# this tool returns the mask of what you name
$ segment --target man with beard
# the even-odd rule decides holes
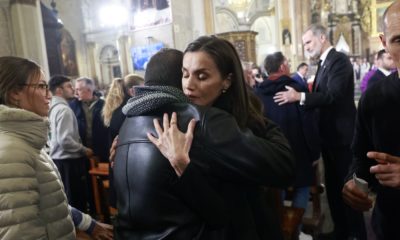
[[[348,58],[345,54],[336,51],[332,46],[329,40],[326,28],[321,25],[314,24],[308,27],[302,37],[304,47],[311,57],[319,59],[317,73],[312,88],[312,92],[299,92],[291,87],[286,86],[287,91],[282,91],[277,93],[274,98],[276,102],[280,105],[299,101],[306,108],[317,108],[319,111],[319,129],[322,142],[321,149],[325,170],[325,181],[328,201],[334,225],[334,231],[335,239],[341,240],[351,238],[362,239],[366,239],[365,226],[362,214],[353,210],[344,204],[341,193],[346,175],[352,160],[352,155],[350,147],[352,141],[356,111],[354,100],[354,79],[353,68]]]
[[[74,90],[71,81],[67,76],[57,75],[51,78],[49,82],[49,88],[53,96],[49,113],[50,127],[51,131],[49,144],[50,148],[50,155],[59,170],[64,186],[67,197],[70,204],[83,212],[87,212],[87,204],[89,191],[86,176],[88,170],[86,166],[87,158],[94,154],[92,149],[86,147],[81,143],[81,139],[79,135],[77,120],[74,113],[66,101],[74,98]]]

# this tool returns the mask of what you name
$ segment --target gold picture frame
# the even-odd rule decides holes
[[[372,36],[379,36],[379,34],[381,34],[383,30],[382,28],[383,24],[383,15],[386,9],[393,1],[373,0],[371,5],[372,25]]]

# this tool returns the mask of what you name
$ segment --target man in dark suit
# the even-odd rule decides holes
[[[388,54],[384,48],[377,53],[377,60],[378,68],[374,74],[369,80],[368,82],[367,89],[380,80],[391,74],[391,70],[394,68],[394,64],[392,56],[389,53]]]
[[[306,77],[308,70],[308,64],[307,64],[303,62],[299,64],[297,68],[297,72],[292,75],[292,79],[293,79],[300,84],[300,85],[305,87],[305,90],[309,91],[308,90],[308,85]]]
[[[376,235],[376,239],[385,240],[400,239],[399,222],[398,218],[400,214],[400,146],[398,138],[400,134],[400,110],[400,98],[399,94],[400,84],[399,76],[400,72],[400,20],[399,16],[400,8],[400,1],[395,1],[387,9],[383,16],[383,35],[380,35],[381,41],[387,52],[391,55],[398,71],[379,81],[367,89],[359,101],[353,145],[353,161],[343,191],[343,198],[347,204],[360,211],[367,211],[373,207],[372,222],[372,227]],[[351,177],[354,173],[360,178],[365,180],[376,194],[376,200],[374,205],[372,199],[368,197],[368,191],[363,191]]]
[[[353,210],[344,204],[341,193],[344,183],[352,158],[350,147],[353,135],[354,125],[356,110],[354,100],[354,79],[353,68],[347,56],[342,53],[336,51],[331,45],[329,41],[326,29],[320,25],[311,25],[305,32],[302,38],[305,49],[311,57],[319,59],[319,65],[313,85],[311,93],[303,92],[299,92],[288,86],[285,88],[289,91],[278,92],[273,99],[280,105],[298,101],[307,108],[318,108],[320,114],[319,119],[319,126],[322,143],[322,154],[325,170],[325,181],[328,200],[334,226],[334,234],[336,239],[341,240],[351,238],[362,239],[366,239],[365,227],[362,214]]]

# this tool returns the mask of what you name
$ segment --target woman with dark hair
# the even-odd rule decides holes
[[[44,149],[45,144],[47,140],[49,124],[47,118],[51,96],[41,68],[35,63],[26,59],[8,56],[0,58],[0,181],[0,239],[50,239],[76,239],[74,225],[80,229],[86,231],[96,239],[112,239],[112,232],[106,229],[95,221],[88,215],[82,213],[78,210],[69,206],[57,168]]]
[[[259,190],[260,185],[280,187],[288,186],[294,173],[294,162],[286,140],[274,124],[265,121],[259,110],[260,106],[254,107],[247,92],[239,58],[231,43],[215,37],[201,37],[189,45],[180,64],[176,61],[166,60],[168,55],[165,51],[157,54],[150,60],[145,76],[145,87],[137,88],[137,96],[129,100],[123,111],[127,114],[127,118],[121,129],[114,170],[117,177],[116,184],[118,199],[118,213],[116,229],[116,239],[269,239],[280,239],[278,221],[269,221],[267,209],[264,204],[264,197]],[[168,77],[172,69],[180,75],[184,92],[177,89],[179,79]],[[157,123],[154,130],[152,121],[163,117],[163,130]],[[187,132],[183,137],[176,126]],[[163,158],[156,147],[160,148],[162,153],[169,161]],[[169,79],[169,85],[162,81],[163,78]],[[171,123],[166,113],[172,114]],[[161,65],[169,71],[161,71]],[[198,123],[193,134],[195,123],[193,119]],[[153,142],[155,146],[150,143],[147,138]],[[189,104],[189,100],[195,104]]]
[[[184,53],[183,64],[183,74],[182,83],[184,94],[195,104],[201,106],[211,106],[224,110],[233,115],[240,129],[249,129],[257,136],[265,139],[265,141],[279,146],[282,142],[275,142],[270,126],[275,126],[271,123],[266,124],[266,120],[262,115],[259,101],[247,88],[244,75],[239,57],[233,45],[226,40],[207,36],[201,37],[189,44]],[[262,185],[266,186],[281,187],[287,185],[292,177],[293,172],[280,175],[282,169],[266,170],[263,162],[257,162],[249,155],[241,161],[242,166],[235,166],[235,162],[230,159],[226,158],[222,166],[218,166],[218,162],[211,162],[211,167],[207,169],[208,177],[223,182],[223,186],[220,193],[226,204],[230,217],[228,223],[222,231],[225,239],[278,239],[282,238],[276,212],[271,205],[267,207],[267,200],[260,187]],[[165,124],[169,119],[164,119],[163,130],[155,123],[159,139],[149,135],[150,139],[170,162],[175,171],[184,173],[185,168],[192,163],[186,148],[178,148],[173,146],[188,145],[187,139],[181,136],[173,118],[169,124]],[[293,159],[275,158],[274,154],[278,153],[277,149],[268,149],[264,160],[268,162],[273,166],[276,164],[293,165]],[[224,134],[229,133],[228,126],[220,126],[217,134]],[[235,152],[235,144],[224,148],[216,151],[228,151]],[[266,180],[261,176],[267,172],[275,176],[273,180]]]

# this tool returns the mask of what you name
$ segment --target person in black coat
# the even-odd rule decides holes
[[[275,101],[281,105],[293,102],[298,102],[306,108],[318,109],[319,113],[319,132],[322,140],[321,149],[325,172],[325,183],[328,201],[332,218],[334,225],[334,233],[337,240],[345,239],[349,238],[366,239],[366,233],[364,221],[362,214],[353,210],[343,202],[342,195],[342,190],[345,178],[352,159],[351,147],[350,147],[353,135],[356,110],[354,99],[354,79],[353,68],[350,61],[346,55],[335,50],[330,44],[326,28],[320,25],[312,24],[305,32],[302,37],[305,50],[309,53],[311,57],[319,59],[318,70],[313,84],[311,93],[305,92],[299,92],[289,86],[287,91],[279,92],[275,95]]]
[[[181,86],[182,72],[182,57],[178,65],[175,57],[165,59],[166,51],[173,52],[178,50],[165,50],[153,56],[148,65],[145,76],[145,87],[137,88],[137,96],[131,99],[123,109],[128,116],[120,131],[115,163],[116,186],[118,199],[118,214],[115,227],[117,238],[126,239],[137,237],[152,239],[282,239],[276,219],[267,218],[275,209],[267,209],[265,198],[260,191],[259,185],[280,187],[289,185],[294,174],[294,161],[288,144],[276,125],[268,121],[264,124],[263,117],[259,118],[250,117],[247,107],[251,108],[258,117],[257,112],[245,96],[245,82],[239,59],[230,42],[212,37],[201,37],[187,47],[190,54],[198,45],[207,47],[199,53],[206,57],[210,47],[219,54],[214,56],[225,69],[213,72],[211,81],[217,84],[210,91],[219,97],[214,105],[232,112],[232,102],[227,99],[234,99],[237,103],[233,116],[227,112],[206,106],[198,107],[188,103],[188,99],[181,90],[171,86]],[[153,118],[163,118],[163,113],[171,113],[177,111],[180,119],[173,118],[172,124],[167,118],[163,121],[164,131],[171,125],[180,127],[184,131],[193,129],[192,117],[198,121],[194,135],[192,148],[187,144],[178,144],[178,150],[189,151],[190,159],[183,165],[166,160],[157,149],[161,144],[154,145],[149,142],[148,138],[155,142],[154,136],[163,136],[159,128],[154,129]],[[210,101],[208,92],[197,95],[200,99]],[[231,82],[226,78],[232,70],[234,77]],[[246,127],[249,122],[257,137]],[[203,71],[209,72],[209,65],[205,63]],[[213,63],[212,58],[207,57],[208,63]],[[203,79],[205,84],[211,79]],[[196,76],[205,76],[203,72]],[[240,116],[238,122],[234,116]],[[150,130],[153,137],[147,134]],[[245,107],[243,103],[250,104]]]
[[[98,157],[101,162],[109,162],[109,149],[106,148],[109,146],[109,132],[103,121],[102,115],[102,111],[105,101],[94,95],[95,86],[93,80],[85,77],[75,79],[75,92],[77,97],[68,103],[74,112],[78,122],[79,135],[84,145],[93,149],[94,154]]]
[[[374,207],[372,216],[372,227],[376,235],[376,239],[383,240],[400,239],[400,233],[398,229],[398,218],[400,212],[400,144],[398,137],[400,134],[400,113],[398,110],[400,106],[400,98],[399,94],[400,88],[400,46],[398,41],[400,34],[400,21],[398,14],[400,11],[400,2],[396,1],[388,7],[384,14],[384,35],[381,35],[381,40],[383,45],[387,51],[393,58],[397,71],[368,88],[361,98],[359,102],[355,133],[352,146],[353,150],[353,162],[348,173],[347,181],[343,189],[343,196],[346,202],[355,209],[361,211],[367,211],[371,208]],[[352,178],[354,173],[360,178],[368,182],[368,184],[372,191],[376,192],[376,199],[375,204],[373,207],[373,200],[368,197],[368,190],[365,192],[358,187]]]
[[[378,68],[374,74],[371,77],[368,82],[367,89],[380,80],[390,75],[391,74],[391,70],[394,68],[394,64],[392,56],[388,53],[387,53],[385,49],[383,49],[377,52],[377,60]]]
[[[144,80],[141,76],[134,74],[128,74],[124,79],[120,78],[114,79],[107,94],[102,112],[102,114],[105,126],[107,126],[109,130],[109,138],[108,142],[111,144],[117,136],[126,116],[123,114],[122,109],[125,105],[129,98],[134,95],[134,86],[142,85]],[[109,167],[109,177],[108,175],[109,183],[108,195],[109,199],[109,205],[115,208],[116,206],[115,192],[113,186],[114,178],[111,164]],[[110,149],[112,145],[110,145],[105,148]]]
[[[293,207],[306,209],[309,197],[309,188],[315,181],[315,170],[312,164],[319,158],[320,150],[320,141],[317,130],[316,120],[314,114],[314,110],[305,110],[303,106],[295,103],[291,103],[283,105],[279,105],[275,103],[273,97],[277,92],[285,90],[285,86],[289,86],[299,91],[306,91],[307,89],[303,83],[299,83],[289,77],[289,68],[287,60],[281,52],[276,52],[267,56],[264,62],[264,67],[268,73],[268,78],[263,81],[255,90],[256,95],[262,100],[264,108],[264,115],[279,125],[291,145],[296,161],[296,178],[293,185],[294,189],[292,203]]]

